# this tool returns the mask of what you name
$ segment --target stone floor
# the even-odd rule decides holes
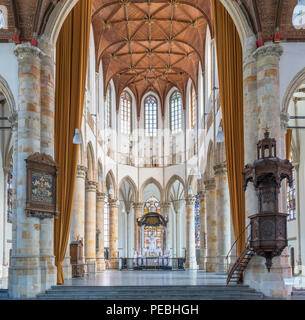
[[[69,286],[73,285],[80,286],[131,286],[135,285],[139,286],[152,285],[160,286],[177,285],[212,285],[216,284],[223,285],[226,283],[226,275],[218,275],[214,273],[207,273],[203,271],[126,271],[109,270],[82,278],[75,278],[65,281],[65,285]]]
[[[0,289],[7,289],[8,287],[8,278],[0,278]]]

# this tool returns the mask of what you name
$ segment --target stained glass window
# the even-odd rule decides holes
[[[112,97],[111,88],[109,84],[107,91],[106,97],[105,110],[105,114],[106,126],[110,128],[111,126],[111,119],[112,101]]]
[[[157,109],[158,107],[156,98],[152,96],[150,96],[145,99],[145,135],[148,136],[156,136],[157,134]]]
[[[180,132],[182,128],[182,101],[181,94],[177,91],[172,94],[170,101],[170,118],[171,130],[173,134]]]
[[[0,29],[3,29],[4,27],[4,17],[2,12],[0,9]]]
[[[11,158],[10,165],[10,172],[8,173],[7,182],[7,221],[8,223],[12,223],[12,211],[13,193],[13,162]]]
[[[297,29],[305,29],[305,0],[298,0],[298,3],[295,8],[293,12],[292,22],[293,26]]]
[[[196,195],[195,208],[195,239],[196,247],[200,248],[200,205],[199,194]]]
[[[130,95],[129,95],[126,91],[122,93],[120,101],[121,122],[121,133],[126,135],[130,135],[131,131],[131,102],[132,100]]]
[[[104,242],[105,254],[105,258],[107,258],[109,245],[109,204],[108,197],[106,194],[104,205]]]
[[[296,219],[296,197],[295,178],[295,170],[293,170],[293,183],[292,187],[287,186],[287,211],[289,215],[287,220],[291,220]]]

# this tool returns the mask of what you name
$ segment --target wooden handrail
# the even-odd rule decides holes
[[[233,244],[226,257],[226,259],[227,261],[230,254],[237,242],[241,237],[244,233],[249,227],[251,224],[252,223],[249,223],[240,234]]]
[[[226,284],[228,285],[229,284],[232,277],[235,271],[247,254],[249,253],[250,248],[249,244],[250,246],[251,235],[249,235],[248,239],[247,237],[246,247],[242,253],[235,262],[231,269],[230,270],[228,274],[227,280]]]

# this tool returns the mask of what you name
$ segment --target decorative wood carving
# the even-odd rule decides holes
[[[287,218],[288,214],[279,212],[278,205],[278,195],[280,191],[282,179],[287,178],[290,186],[292,186],[293,180],[292,172],[293,166],[288,160],[282,160],[277,157],[276,152],[276,143],[275,139],[271,139],[267,130],[264,139],[260,140],[257,145],[258,160],[255,160],[253,164],[247,164],[243,171],[244,185],[244,190],[246,190],[249,181],[253,183],[257,193],[259,206],[259,213],[249,217],[251,221],[251,238],[250,245],[257,254],[266,258],[266,265],[269,272],[272,265],[272,258],[280,255],[284,248],[288,245],[287,236]]]
[[[27,188],[26,192],[27,196],[26,201],[26,215],[30,217],[49,218],[58,217],[57,198],[57,184],[58,166],[51,156],[39,153],[34,153],[26,159],[27,175]]]

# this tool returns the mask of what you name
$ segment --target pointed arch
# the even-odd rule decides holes
[[[177,175],[173,175],[169,180],[166,187],[166,191],[165,195],[166,197],[165,201],[168,202],[170,201],[170,197],[171,189],[173,185],[176,181],[180,182],[183,187],[184,198],[186,198],[187,193],[186,186],[184,181],[181,177]]]
[[[2,92],[4,94],[7,104],[9,108],[9,113],[12,114],[16,112],[16,105],[14,97],[12,92],[6,80],[0,75],[0,92]]]
[[[92,144],[92,142],[90,141],[87,146],[87,166],[88,170],[87,172],[87,176],[89,180],[95,180],[95,161],[94,150]]]
[[[115,177],[112,170],[111,169],[107,172],[105,180],[106,186],[106,191],[108,192],[110,188],[110,186],[112,186],[114,194],[113,195],[114,198],[117,198],[118,194],[118,192]]]
[[[214,155],[214,145],[212,141],[209,142],[209,143],[207,155],[207,162],[206,166],[205,175],[206,180],[207,180],[211,179],[214,175],[213,169]]]
[[[143,183],[140,189],[140,193],[139,196],[140,202],[142,202],[144,201],[143,197],[145,188],[150,184],[154,184],[156,186],[160,193],[160,202],[163,202],[164,198],[163,188],[159,182],[155,179],[152,177],[150,177]]]
[[[132,190],[133,195],[132,197],[134,202],[138,202],[138,192],[137,187],[135,183],[131,177],[130,176],[126,176],[122,179],[121,180],[119,184],[119,190],[120,190],[123,183],[126,182],[129,184]]]
[[[305,68],[304,68],[298,72],[290,82],[285,92],[282,102],[282,112],[283,112],[287,113],[288,111],[289,105],[294,93],[301,85],[305,83]]]

